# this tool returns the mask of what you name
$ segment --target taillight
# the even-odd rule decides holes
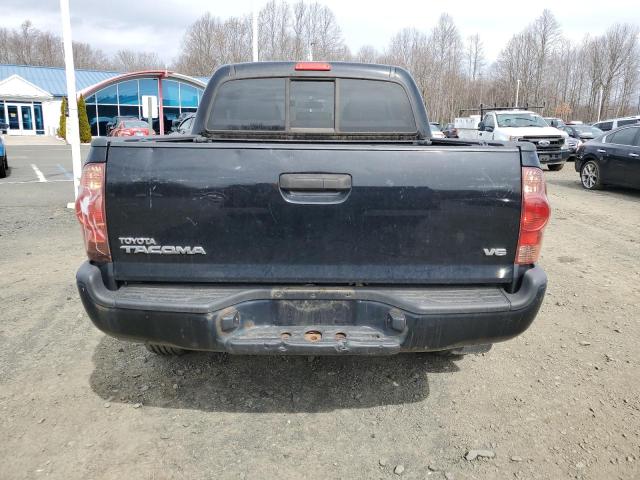
[[[320,62],[298,62],[295,66],[295,71],[330,71],[332,66],[328,63]]]
[[[540,253],[544,229],[550,217],[550,208],[546,193],[546,188],[543,171],[539,168],[533,167],[522,167],[522,208],[519,238],[515,264],[531,264],[537,261]]]
[[[86,251],[89,259],[98,262],[111,262],[111,257],[107,231],[104,196],[105,180],[105,163],[89,163],[84,166],[81,177],[78,195],[75,206],[77,218],[82,226]]]

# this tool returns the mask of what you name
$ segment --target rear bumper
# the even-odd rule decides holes
[[[544,271],[539,266],[526,271],[519,292],[510,294],[496,287],[357,288],[353,287],[274,287],[264,286],[220,287],[196,285],[129,285],[114,291],[106,289],[99,269],[86,261],[77,272],[77,285],[84,306],[94,324],[105,333],[124,340],[164,344],[191,350],[220,351],[242,354],[305,354],[309,355],[350,354],[373,355],[393,354],[406,351],[433,351],[499,342],[515,337],[526,330],[535,318],[544,297],[547,281]]]

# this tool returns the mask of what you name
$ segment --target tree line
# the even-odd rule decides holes
[[[443,14],[429,31],[407,28],[398,31],[381,51],[368,44],[353,53],[347,45],[336,17],[329,7],[316,3],[271,0],[259,11],[259,60],[301,60],[352,61],[398,65],[409,70],[415,78],[432,120],[446,122],[460,115],[460,109],[494,104],[505,105],[514,104],[519,81],[518,105],[544,105],[543,115],[588,121],[596,120],[600,109],[602,118],[634,114],[639,106],[640,64],[639,26],[630,24],[613,23],[603,35],[588,35],[580,42],[573,42],[563,36],[561,26],[549,10],[545,10],[524,29],[511,37],[495,61],[489,62],[485,55],[484,44],[479,33],[463,38],[451,15]],[[168,67],[188,75],[209,76],[218,65],[252,60],[252,32],[250,15],[222,19],[207,12],[186,29],[179,54]],[[0,29],[0,44],[8,46],[0,52],[0,63],[52,64],[64,65],[60,39],[55,35],[35,29],[28,21],[18,30]],[[122,51],[111,57],[87,44],[77,43],[74,50],[77,68],[108,68],[125,71],[159,68],[162,60],[154,53]]]
[[[488,62],[481,37],[478,33],[463,38],[452,17],[447,14],[441,15],[433,28],[427,31],[405,28],[396,33],[381,52],[369,44],[352,53],[346,44],[338,22],[331,9],[318,3],[271,0],[259,12],[259,60],[297,60],[310,58],[331,61],[352,61],[398,65],[408,69],[416,80],[432,120],[447,122],[460,115],[461,109],[493,104],[514,105],[519,80],[518,105],[544,106],[540,113],[567,119],[596,120],[600,109],[602,118],[632,114],[640,107],[640,49],[638,38],[640,30],[637,25],[615,23],[603,35],[587,36],[577,44],[563,37],[560,24],[549,10],[545,10],[522,31],[513,35],[494,62]],[[184,73],[201,76],[209,75],[216,66],[226,63],[251,60],[251,16],[233,17],[223,20],[207,13],[188,28],[175,67]]]
[[[0,63],[57,67],[64,67],[64,53],[62,39],[58,35],[35,28],[30,20],[25,20],[18,29],[11,29],[0,27]],[[100,49],[83,42],[73,42],[74,64],[77,69],[90,69],[124,71],[133,71],[151,68],[164,68],[164,64],[156,53],[144,52],[123,49],[110,56]]]

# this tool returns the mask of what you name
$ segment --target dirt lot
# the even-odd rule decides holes
[[[92,326],[79,301],[74,282],[75,270],[84,257],[79,229],[71,210],[65,209],[71,187],[65,174],[70,164],[66,147],[10,147],[14,168],[10,178],[0,181],[0,412],[0,479],[54,478],[59,479],[283,478],[538,479],[640,479],[640,192],[614,190],[594,193],[581,190],[572,163],[559,173],[547,172],[554,217],[547,231],[542,262],[551,280],[544,306],[533,326],[520,338],[495,346],[488,354],[451,361],[428,355],[403,355],[391,358],[265,358],[194,354],[175,359],[157,358],[140,346],[109,339]],[[472,449],[488,450],[493,458],[464,459]],[[48,182],[18,183],[37,180],[31,164],[36,165]]]

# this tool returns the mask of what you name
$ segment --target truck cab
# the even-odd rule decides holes
[[[541,164],[548,166],[549,170],[557,171],[563,167],[570,155],[570,151],[567,142],[568,135],[564,132],[551,126],[539,115],[532,111],[515,109],[509,110],[499,110],[486,112],[478,126],[478,138],[487,141],[521,141],[534,143]]]

